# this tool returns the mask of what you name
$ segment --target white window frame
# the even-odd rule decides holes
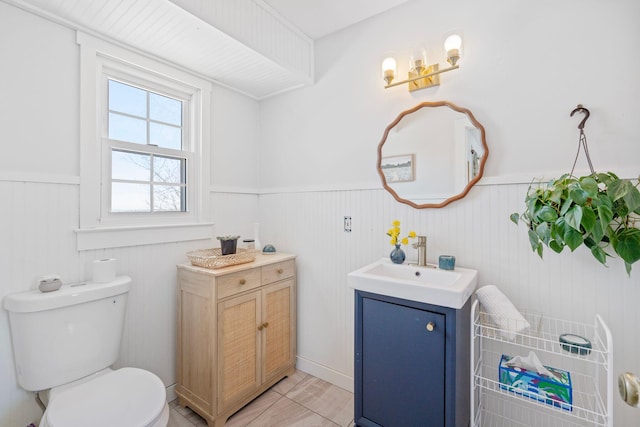
[[[80,46],[80,225],[77,231],[78,241],[78,250],[103,248],[210,238],[213,225],[209,221],[208,204],[204,199],[209,178],[210,150],[206,141],[210,141],[211,129],[211,83],[187,72],[144,55],[111,44],[78,31],[76,40]],[[186,100],[183,118],[183,129],[187,130],[183,138],[183,150],[188,152],[187,167],[187,212],[123,213],[110,213],[111,181],[111,149],[122,144],[107,139],[108,101],[107,81],[109,77],[136,85],[150,91],[155,91]],[[142,151],[163,155],[176,152],[160,147],[144,146]],[[129,230],[136,230],[136,240],[131,239]]]
[[[186,218],[193,221],[197,200],[193,183],[197,182],[195,162],[196,158],[194,154],[197,146],[194,136],[198,134],[194,129],[196,124],[192,117],[194,108],[193,103],[198,94],[183,87],[170,86],[149,80],[149,75],[144,78],[124,72],[118,67],[114,68],[111,64],[105,63],[102,68],[102,90],[98,105],[102,107],[102,132],[101,136],[102,154],[102,179],[101,222],[107,224],[134,224],[140,222],[171,222],[182,221]],[[187,212],[121,212],[113,213],[110,206],[112,185],[111,168],[111,154],[113,149],[177,158],[183,158],[187,161],[186,188]],[[112,140],[108,136],[108,83],[109,79],[133,86],[149,92],[153,92],[183,101],[182,116],[182,150],[176,150],[143,144]]]

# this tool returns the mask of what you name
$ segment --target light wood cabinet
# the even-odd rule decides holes
[[[177,393],[180,405],[189,407],[206,419],[210,427],[221,427],[230,416],[281,379],[293,373],[296,353],[296,293],[295,256],[280,253],[272,255],[257,255],[255,262],[213,270],[182,264],[178,266],[178,296]]]

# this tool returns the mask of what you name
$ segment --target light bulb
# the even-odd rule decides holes
[[[382,72],[383,78],[388,86],[392,82],[395,77],[396,73],[396,60],[392,57],[386,57],[382,62]]]
[[[416,72],[419,74],[428,66],[427,59],[426,50],[423,48],[417,48],[412,51],[410,58],[409,70],[412,72]]]
[[[455,66],[457,62],[460,58],[460,50],[462,43],[462,38],[456,34],[452,34],[445,40],[444,45],[445,50],[447,55],[447,61],[453,66]]]
[[[447,38],[444,43],[445,50],[447,51],[455,49],[460,49],[462,42],[462,40],[460,36],[456,34],[453,34],[448,37]]]

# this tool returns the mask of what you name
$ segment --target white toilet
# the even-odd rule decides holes
[[[166,427],[169,417],[165,387],[160,379],[150,372],[135,368],[121,368],[113,371],[110,366],[117,360],[123,331],[127,300],[131,279],[123,275],[108,283],[89,283],[63,286],[57,291],[43,293],[37,290],[9,295],[4,298],[4,307],[9,313],[17,379],[21,387],[29,391],[49,390],[47,406],[39,427]]]

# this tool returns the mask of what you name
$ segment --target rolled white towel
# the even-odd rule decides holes
[[[529,323],[515,307],[507,297],[494,285],[487,285],[477,290],[475,294],[493,323],[495,323],[501,330],[501,335],[512,342],[515,338],[516,334],[530,327]]]

